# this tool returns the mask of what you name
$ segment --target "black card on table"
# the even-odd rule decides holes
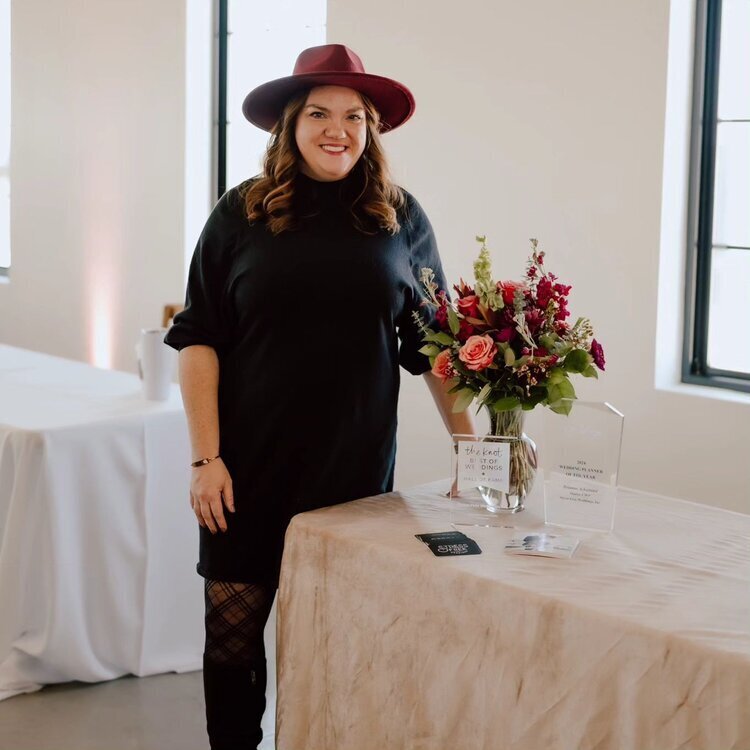
[[[462,555],[481,554],[481,550],[475,541],[471,539],[461,532],[455,531],[414,535],[425,543],[426,543],[435,556],[453,556]]]
[[[419,534],[414,535],[423,542],[428,545],[433,542],[444,542],[449,543],[467,539],[466,535],[461,532],[454,530],[451,531]]]

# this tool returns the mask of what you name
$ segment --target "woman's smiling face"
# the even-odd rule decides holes
[[[302,156],[300,170],[309,177],[321,181],[333,181],[342,179],[350,172],[364,151],[367,135],[366,114],[361,97],[355,90],[340,86],[322,86],[311,89],[304,105],[297,118],[295,129],[296,142]]]

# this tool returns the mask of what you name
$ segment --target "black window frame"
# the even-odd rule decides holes
[[[713,218],[719,83],[722,0],[698,0],[696,7],[690,164],[684,330],[682,372],[682,381],[686,383],[750,392],[750,373],[723,370],[711,367],[708,363],[708,344],[712,250],[719,245],[713,245]],[[750,248],[731,246],[720,246],[729,249],[743,249],[750,253]]]
[[[218,30],[216,52],[216,69],[217,73],[216,100],[217,123],[216,138],[216,199],[220,199],[226,191],[227,114],[227,103],[228,75],[227,71],[228,59],[228,0],[217,0]]]

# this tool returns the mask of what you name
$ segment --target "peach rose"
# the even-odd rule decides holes
[[[473,335],[468,338],[466,342],[459,351],[459,359],[465,364],[468,369],[475,371],[479,371],[487,368],[492,362],[497,352],[497,348],[492,338],[488,335]]]
[[[435,358],[431,372],[435,375],[441,378],[443,382],[452,377],[455,373],[452,366],[451,351],[447,349],[440,352]]]

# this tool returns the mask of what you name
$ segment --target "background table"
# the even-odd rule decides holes
[[[198,528],[188,504],[189,470],[185,467],[189,454],[186,421],[176,385],[166,403],[144,401],[138,377],[0,345],[0,699],[39,688],[42,684],[72,680],[101,681],[130,673],[141,676],[169,671],[186,671],[201,668],[203,602],[201,580],[195,573]]]
[[[522,529],[542,527],[538,493],[526,512],[506,520],[520,529],[461,528],[484,550],[479,556],[436,558],[413,534],[450,529],[445,482],[296,515],[288,529],[279,590],[277,744],[279,750],[303,748],[433,750],[458,747],[468,750],[677,750],[747,750],[750,746],[750,517],[682,501],[621,490],[614,533],[571,532],[583,541],[572,560],[510,555],[502,551],[505,540]]]

